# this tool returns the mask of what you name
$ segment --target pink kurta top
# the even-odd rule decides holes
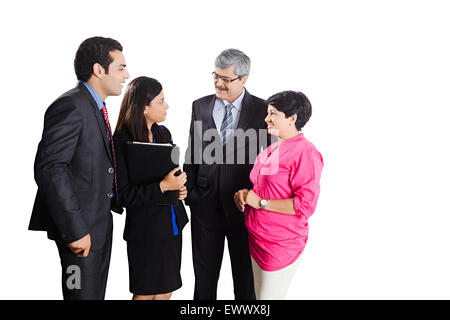
[[[278,142],[271,145],[259,154],[250,174],[250,178],[253,185],[253,191],[263,199],[276,200],[294,198],[295,215],[285,214],[259,209],[255,209],[249,206],[245,206],[245,223],[248,229],[249,236],[250,254],[262,269],[266,271],[274,271],[282,269],[294,262],[303,251],[308,238],[308,219],[313,213],[316,207],[320,190],[320,178],[323,165],[322,156],[311,142],[304,138],[303,133],[284,141],[276,148]]]

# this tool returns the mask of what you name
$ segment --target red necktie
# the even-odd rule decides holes
[[[114,184],[115,192],[116,192],[115,196],[118,197],[117,185],[116,166],[115,154],[114,150],[114,146],[111,128],[110,125],[107,111],[105,103],[103,101],[102,113],[105,120],[106,125],[107,129],[107,134],[109,141],[112,155],[113,159],[114,171]]]

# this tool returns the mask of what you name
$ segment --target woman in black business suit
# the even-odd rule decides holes
[[[171,143],[171,135],[168,129],[156,123],[165,121],[168,105],[164,100],[164,96],[161,84],[157,80],[146,77],[139,77],[130,82],[122,102],[114,136],[118,193],[116,200],[118,205],[126,208],[127,213],[124,233],[124,238],[127,242],[130,284],[130,290],[133,294],[133,300],[157,300],[170,299],[172,292],[181,287],[180,268],[181,264],[182,230],[188,221],[187,215],[181,200],[185,199],[187,195],[185,184],[186,180],[186,173],[175,176],[176,168],[167,174],[162,181],[140,186],[130,186],[128,181],[127,166],[132,164],[127,164],[126,150],[125,146],[128,141],[166,143]],[[173,206],[159,204],[165,200],[164,192],[169,190],[179,190],[178,204]],[[148,163],[149,166],[159,165],[156,163]]]

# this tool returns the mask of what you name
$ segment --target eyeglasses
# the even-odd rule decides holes
[[[239,79],[240,81],[242,77],[240,77],[240,76],[234,79],[230,79],[219,75],[214,71],[212,73],[214,80],[216,80],[216,81],[220,79],[223,83],[228,84],[234,81]]]

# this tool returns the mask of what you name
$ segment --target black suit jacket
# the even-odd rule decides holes
[[[251,142],[247,136],[244,144],[238,142],[236,135],[229,139],[226,145],[222,146],[223,164],[205,162],[204,153],[209,154],[211,141],[205,141],[201,139],[207,130],[215,129],[215,139],[221,139],[214,122],[213,112],[216,96],[210,95],[199,99],[193,102],[189,141],[185,162],[183,169],[187,173],[188,179],[187,185],[188,195],[186,202],[191,208],[191,213],[213,218],[216,206],[218,202],[222,203],[228,221],[232,223],[239,223],[243,221],[243,215],[236,207],[233,200],[235,192],[244,188],[251,189],[252,185],[249,176],[258,153],[270,143],[271,139],[266,130],[267,126],[264,120],[267,114],[267,108],[263,100],[250,94],[246,89],[242,103],[241,111],[236,130],[241,129],[245,131],[252,128],[256,133],[256,141]],[[238,154],[245,156],[242,164],[238,163]],[[232,164],[226,163],[227,158],[234,159]],[[201,122],[201,129],[194,124],[199,121]],[[259,134],[259,129],[265,129],[264,134]],[[229,144],[234,144],[235,148],[227,148]],[[199,158],[202,163],[196,163]],[[210,153],[216,156],[215,152]]]
[[[163,240],[167,240],[174,237],[171,206],[159,204],[166,201],[165,194],[161,192],[159,181],[146,185],[132,186],[129,184],[127,166],[136,164],[127,164],[126,143],[133,140],[126,129],[120,129],[114,136],[114,140],[117,168],[118,190],[119,195],[118,200],[118,206],[126,207],[126,219],[124,233],[124,240],[131,242],[153,242]],[[178,199],[177,205],[173,206],[176,218],[176,222],[180,235],[182,230],[187,223],[188,219],[184,206]],[[164,134],[168,137],[168,141],[172,142],[171,136],[169,130],[162,126],[161,128]],[[156,166],[159,163],[150,163],[147,165]]]
[[[111,202],[114,173],[112,157],[106,132],[106,127],[104,119],[93,97],[83,83],[79,82],[75,88],[65,93],[49,106],[45,114],[43,134],[37,150],[34,167],[34,174],[38,189],[28,230],[37,230],[46,231],[50,239],[63,241],[69,243],[78,240],[89,233],[91,237],[91,249],[102,248],[107,236],[112,230]]]

